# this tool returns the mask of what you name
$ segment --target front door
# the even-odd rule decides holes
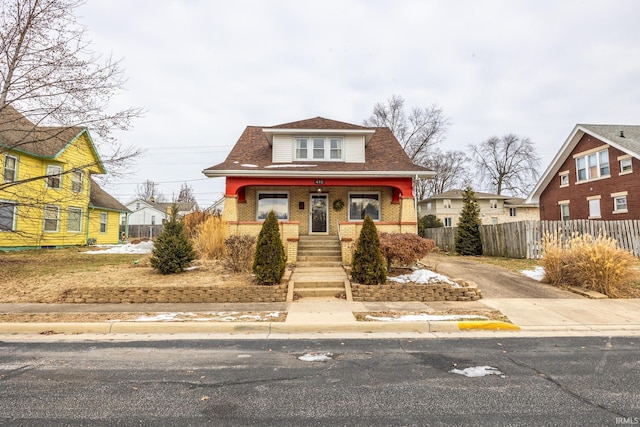
[[[328,210],[327,205],[328,199],[328,195],[324,194],[312,194],[310,202],[311,206],[310,211],[310,227],[311,233],[328,233]]]

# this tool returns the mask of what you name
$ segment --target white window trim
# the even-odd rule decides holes
[[[490,209],[494,209],[492,210],[498,209],[498,200],[496,199],[490,199],[489,203],[490,207]]]
[[[365,220],[363,219],[351,219],[351,196],[355,194],[361,194],[365,195],[369,194],[373,194],[377,195],[379,204],[379,219],[371,218],[374,222],[378,222],[382,220],[382,199],[381,192],[377,191],[350,191],[347,196],[348,206],[348,210],[347,214],[348,221],[353,222],[360,222]]]
[[[81,233],[83,228],[82,226],[83,224],[83,219],[84,213],[82,208],[78,207],[70,206],[67,210],[67,232],[72,233]],[[69,227],[69,221],[70,211],[72,210],[79,211],[79,217],[80,219],[79,226],[78,230],[71,230]]]
[[[613,201],[613,209],[612,213],[617,214],[628,213],[628,192],[626,191],[622,191],[624,192],[611,193],[611,197]],[[617,205],[616,200],[619,198],[621,198],[624,197],[626,201],[627,207],[627,209],[617,209]]]
[[[509,216],[512,217],[516,217],[517,215],[517,208],[515,207],[509,207]],[[512,214],[513,211],[513,216]]]
[[[108,231],[108,213],[104,212],[100,212],[100,226],[99,230],[101,234],[106,234]],[[102,226],[104,223],[104,231],[102,230]],[[104,221],[103,223],[103,219],[104,217]]]
[[[451,199],[443,199],[443,209],[451,209],[452,207]]]
[[[601,219],[602,217],[602,207],[600,203],[601,198],[600,194],[596,196],[591,196],[587,197],[589,212],[588,219]],[[598,200],[598,205],[599,215],[591,215],[591,201],[596,201],[594,200]]]
[[[560,216],[561,216],[560,220],[564,220],[562,217],[562,206],[566,206],[569,207],[570,205],[570,200],[561,200],[563,201],[558,201],[558,203],[557,203],[560,208]],[[570,209],[569,211],[569,219],[566,220],[570,220]]]
[[[293,153],[293,157],[294,161],[335,162],[345,162],[345,142],[343,137],[339,136],[294,136]],[[314,139],[324,139],[324,154],[323,158],[314,158],[313,153],[314,149],[313,144]],[[340,158],[332,159],[331,156],[331,140],[340,140]],[[306,153],[307,151],[307,157],[298,157],[298,141],[301,139],[305,139],[307,143]]]
[[[62,181],[63,167],[60,165],[48,164],[46,168],[46,188],[51,189],[58,190],[62,189],[63,182]],[[59,186],[57,187],[53,187],[49,186],[49,176],[53,176],[58,178],[59,182]],[[58,173],[50,173],[50,168],[58,168],[60,172]]]
[[[444,225],[444,227],[452,227],[453,225],[452,218],[450,217],[445,217],[443,221]],[[447,224],[447,219],[449,223],[449,225],[447,225]]]
[[[607,179],[611,177],[611,160],[608,155],[609,169],[609,174],[605,175],[600,175],[600,171],[601,167],[600,162],[600,152],[607,151],[609,146],[605,145],[597,148],[573,155],[576,170],[575,171],[576,185],[595,181],[603,179]],[[578,159],[584,159],[585,165],[585,172],[587,176],[589,173],[588,156],[593,155],[591,154],[596,154],[597,165],[596,167],[598,176],[594,177],[587,177],[583,180],[579,180],[579,172],[577,163]]]
[[[74,170],[71,174],[71,186],[72,192],[77,193],[82,193],[84,189],[84,172],[80,170]],[[79,184],[80,187],[79,191],[75,191],[74,188],[74,184]],[[76,180],[76,174],[79,174],[79,180]]]
[[[620,172],[619,170],[619,175],[623,175],[630,174],[633,172],[633,157],[630,155],[623,155],[617,157],[617,160],[619,164]],[[626,171],[622,171],[622,161],[625,160],[629,160],[629,162],[631,169]]]
[[[259,196],[262,194],[287,194],[287,219],[282,219],[278,218],[278,221],[291,221],[290,197],[290,193],[288,191],[270,190],[272,191],[265,190],[256,192],[256,203],[255,207],[256,207],[255,217],[256,221],[261,222],[266,221],[266,216],[263,220],[258,218],[259,214],[259,200],[260,200]]]
[[[570,171],[563,171],[557,174],[560,178],[560,188],[569,186],[569,179]],[[563,177],[566,177],[567,182],[563,184],[562,181]]]
[[[4,163],[3,161],[2,167],[3,165],[2,176],[3,182],[14,182],[17,181],[18,175],[18,168],[19,160],[17,156],[10,154],[5,154]],[[10,158],[14,159],[15,165],[14,169],[13,170],[13,179],[9,181],[5,180],[6,166],[6,158]]]
[[[60,228],[60,207],[56,205],[45,205],[44,207],[43,218],[43,232],[46,233],[55,233],[59,232]],[[47,208],[55,208],[57,212],[56,217],[56,229],[54,230],[46,230],[46,224],[47,220],[51,220],[54,218],[47,218],[46,215]]]
[[[17,210],[17,203],[14,201],[4,200],[0,200],[0,204],[1,203],[5,205],[12,205],[13,209],[12,220],[12,224],[10,229],[8,230],[4,230],[0,229],[0,233],[3,232],[12,232],[16,230]]]

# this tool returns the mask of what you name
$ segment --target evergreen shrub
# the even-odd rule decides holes
[[[284,274],[286,266],[286,258],[279,230],[278,220],[274,212],[270,211],[263,225],[258,237],[253,265],[253,272],[258,282],[262,284],[273,285],[279,284]]]
[[[385,283],[387,276],[384,259],[380,249],[380,242],[377,230],[371,218],[367,215],[365,218],[358,240],[352,263],[351,276],[355,282],[368,285],[375,285]]]
[[[480,215],[480,210],[477,198],[474,191],[468,186],[463,192],[463,208],[457,226],[457,232],[455,242],[455,249],[458,254],[463,255],[482,255],[483,252],[480,231],[481,222]]]
[[[191,242],[186,234],[184,233],[183,224],[177,220],[177,208],[174,206],[171,211],[170,219],[165,223],[163,231],[155,240],[150,263],[152,267],[162,274],[169,274],[182,272],[195,258],[195,254]]]

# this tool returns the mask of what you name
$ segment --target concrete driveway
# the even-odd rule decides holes
[[[521,274],[512,272],[492,265],[483,263],[471,257],[451,256],[434,253],[428,255],[424,261],[438,273],[445,275],[451,278],[460,278],[476,282],[485,299],[512,298],[579,299],[585,298],[570,291],[561,290],[549,284],[545,284]]]

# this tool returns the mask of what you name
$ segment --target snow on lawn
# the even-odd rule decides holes
[[[100,246],[108,249],[92,250],[83,253],[87,254],[151,254],[154,245],[152,241],[146,241],[135,244],[107,245]]]
[[[280,312],[272,312],[264,315],[260,314],[252,315],[238,315],[241,313],[233,311],[234,312],[217,312],[201,313],[197,314],[189,312],[165,313],[161,313],[151,316],[141,316],[132,320],[138,322],[172,322],[195,321],[218,321],[229,322],[245,320],[263,321],[267,321],[280,316]]]
[[[488,366],[477,366],[475,367],[470,367],[462,370],[458,369],[453,369],[448,372],[458,374],[468,377],[481,377],[491,375],[497,375],[504,379],[505,377],[501,371],[494,367]]]
[[[531,278],[539,281],[543,280],[545,273],[544,268],[540,266],[536,266],[534,270],[522,270],[521,273]]]
[[[461,320],[488,320],[488,317],[479,315],[440,315],[418,314],[413,314],[411,315],[405,315],[397,317],[378,317],[369,315],[365,316],[365,319],[375,321],[403,322],[426,321],[438,321]]]
[[[388,280],[400,283],[410,283],[410,282],[422,284],[434,284],[445,283],[450,285],[453,287],[461,287],[458,283],[452,281],[447,277],[434,272],[429,270],[416,270],[411,274],[407,274],[393,277],[389,277]]]

